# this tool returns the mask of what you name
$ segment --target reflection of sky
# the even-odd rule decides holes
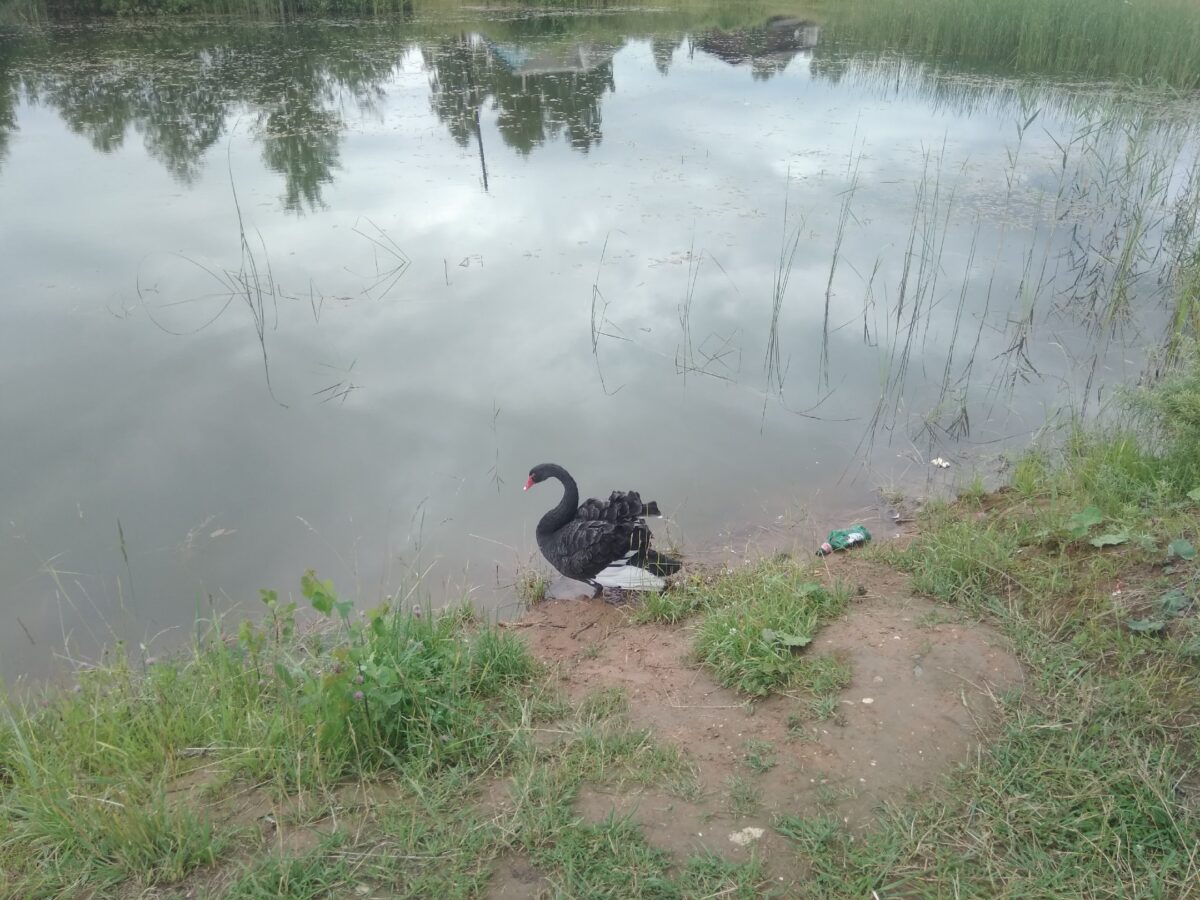
[[[259,148],[239,125],[228,157],[251,242],[265,241],[274,277],[290,297],[267,309],[266,349],[277,403],[268,394],[252,315],[240,299],[206,330],[180,337],[212,316],[217,300],[172,304],[214,291],[213,279],[178,254],[215,267],[237,267],[238,241],[224,144],[189,187],[182,187],[134,141],[101,156],[46,109],[24,105],[0,179],[0,268],[7,274],[0,323],[4,474],[0,479],[0,571],[4,576],[0,670],[9,675],[39,666],[65,626],[87,648],[87,628],[106,638],[100,618],[136,640],[233,602],[252,608],[257,587],[292,588],[310,564],[366,603],[398,589],[408,567],[426,568],[436,597],[473,587],[488,605],[506,597],[514,563],[530,559],[536,518],[557,499],[554,486],[519,492],[531,464],[556,460],[576,472],[586,493],[634,487],[662,502],[685,549],[712,545],[721,531],[761,517],[856,507],[904,473],[921,417],[937,398],[972,236],[980,230],[953,371],[980,342],[971,388],[974,442],[1031,432],[1087,375],[1064,361],[1084,348],[1070,317],[1039,317],[1032,350],[1043,376],[1009,395],[986,395],[1009,340],[1022,264],[1048,201],[1025,193],[1013,207],[1037,214],[1005,225],[1001,213],[1014,126],[1011,112],[957,116],[918,97],[812,78],[806,56],[765,82],[705,54],[677,50],[668,78],[656,71],[648,42],[633,41],[613,58],[615,91],[602,100],[603,140],[583,156],[558,139],[524,157],[503,146],[491,105],[481,112],[490,191],[482,192],[477,147],[459,148],[429,108],[428,79],[415,52],[405,55],[375,110],[344,110],[348,127],[324,207],[299,216],[282,210],[280,177],[264,169]],[[951,188],[958,196],[928,314],[921,316],[895,427],[860,464],[851,461],[888,375],[914,199],[930,154],[942,157],[935,246]],[[764,359],[786,198],[793,218],[805,219],[780,320],[786,406],[764,396]],[[809,419],[796,415],[830,393],[818,380],[826,289],[852,151],[860,178],[831,290],[830,396]],[[730,352],[706,374],[678,374],[690,247],[702,254],[690,305],[693,352],[723,344]],[[360,233],[374,223],[413,260],[387,297],[361,295],[386,262]],[[1021,146],[1020,178],[1044,184],[1059,151],[1040,129]],[[878,348],[862,342],[865,284],[878,260],[869,328]],[[592,356],[593,283],[602,291],[598,360]],[[323,387],[356,385],[343,402],[321,402]],[[1060,232],[1034,254],[1059,266]],[[1042,122],[1061,141],[1074,122]],[[951,455],[957,448],[947,441],[918,451]],[[37,645],[10,626],[18,615]],[[120,555],[119,519],[130,562]]]

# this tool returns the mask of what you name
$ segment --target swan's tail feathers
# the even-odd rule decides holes
[[[643,505],[643,516],[661,517],[662,514],[656,501],[651,501]]]
[[[659,576],[668,576],[677,572],[682,568],[682,562],[652,549],[647,549],[640,563],[649,571]]]
[[[604,587],[638,591],[663,591],[666,587],[665,580],[651,572],[631,564],[610,566],[596,575],[594,580]]]

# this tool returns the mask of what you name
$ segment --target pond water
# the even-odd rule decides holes
[[[184,639],[197,616],[256,607],[259,587],[293,591],[309,566],[365,607],[391,595],[436,604],[468,594],[496,616],[515,612],[514,573],[537,558],[532,529],[557,489],[520,490],[533,463],[563,463],[588,495],[637,488],[669,512],[659,537],[698,553],[755,523],[806,520],[823,532],[891,486],[936,490],[1074,413],[1093,414],[1111,393],[1161,360],[1175,264],[1196,233],[1198,102],[1095,84],[1035,83],[914,60],[847,43],[806,15],[712,26],[676,10],[563,16],[456,10],[373,24],[85,26],[0,31],[0,675],[44,674],[119,637],[155,649]]]

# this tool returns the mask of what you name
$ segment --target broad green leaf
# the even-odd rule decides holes
[[[772,644],[778,643],[786,647],[801,647],[805,646],[811,642],[811,638],[785,632],[779,632],[768,628],[764,628],[761,633],[763,640]]]
[[[1159,601],[1160,611],[1169,616],[1179,616],[1186,612],[1191,606],[1194,601],[1178,589],[1172,589],[1164,594]]]
[[[1126,625],[1131,631],[1143,633],[1149,633],[1161,631],[1166,627],[1166,621],[1155,619],[1139,619],[1137,620],[1127,620]]]
[[[1192,500],[1200,504],[1200,487],[1198,487],[1188,492],[1187,496]]]
[[[1104,517],[1098,508],[1090,506],[1081,511],[1074,514],[1067,521],[1067,527],[1074,538],[1083,538],[1090,528],[1102,522]]]
[[[329,595],[322,593],[314,593],[310,598],[311,605],[314,609],[322,614],[327,616],[331,613],[333,605],[333,600]]]
[[[799,635],[782,632],[778,632],[777,637],[778,641],[788,647],[802,647],[807,645],[811,642],[811,638]]]
[[[1168,556],[1176,556],[1187,561],[1193,560],[1196,556],[1197,551],[1193,545],[1187,540],[1183,538],[1178,538],[1169,543],[1168,552]]]
[[[1129,535],[1124,532],[1119,533],[1111,533],[1102,535],[1092,539],[1090,542],[1092,546],[1099,547],[1118,545],[1126,543],[1129,539]]]
[[[307,598],[314,609],[327,616],[332,612],[336,599],[336,593],[331,581],[321,581],[317,579],[314,571],[310,569],[304,573],[301,579],[301,593]],[[342,613],[341,604],[339,604],[339,613]]]

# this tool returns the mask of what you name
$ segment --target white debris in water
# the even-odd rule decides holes
[[[736,832],[732,833],[728,836],[730,841],[738,846],[744,847],[760,839],[765,832],[763,828],[755,827],[748,827]]]
[[[873,704],[875,699],[867,697],[868,698],[862,698],[861,703],[867,705]]]
[[[934,466],[940,468],[950,468],[950,462],[940,457],[932,459],[931,464]]]

